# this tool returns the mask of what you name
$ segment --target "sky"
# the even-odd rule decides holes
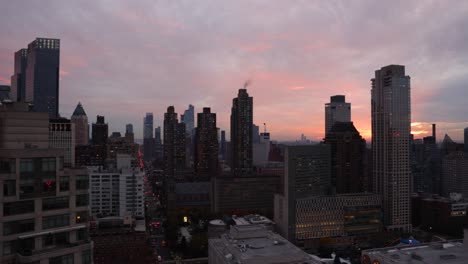
[[[406,65],[406,74],[411,75],[412,131],[417,139],[430,134],[432,122],[438,125],[438,140],[447,132],[454,140],[462,140],[464,127],[468,127],[468,1],[313,1],[309,0],[221,1],[217,0],[183,1],[166,0],[50,1],[0,0],[0,84],[9,84],[13,69],[13,53],[24,47],[37,37],[61,38],[60,99],[60,114],[69,118],[78,102],[82,103],[90,121],[95,123],[96,115],[104,115],[111,131],[125,132],[125,124],[133,123],[136,138],[142,138],[143,118],[146,112],[154,112],[156,126],[162,126],[163,115],[169,105],[174,105],[179,115],[192,103],[198,113],[204,107],[210,107],[217,115],[218,127],[228,131],[232,100],[247,79],[251,81],[248,92],[254,99],[254,123],[261,125],[265,122],[273,140],[297,140],[302,133],[312,140],[321,140],[324,135],[324,106],[332,95],[343,94],[352,106],[352,121],[364,137],[369,139],[371,134],[370,103],[370,79],[374,77],[374,71],[390,64]]]

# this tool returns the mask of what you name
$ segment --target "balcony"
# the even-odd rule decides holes
[[[59,255],[64,255],[76,252],[80,252],[89,249],[93,249],[93,241],[86,239],[88,240],[79,241],[72,243],[65,243],[37,250],[21,249],[17,250],[17,257],[18,263],[29,263],[37,261]]]

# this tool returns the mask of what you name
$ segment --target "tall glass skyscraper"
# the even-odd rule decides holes
[[[410,99],[410,77],[405,74],[405,67],[398,65],[390,65],[375,71],[375,76],[372,80],[371,98],[372,108],[372,147],[373,163],[374,191],[382,195],[383,201],[384,224],[388,230],[407,232],[411,231],[410,210],[410,182],[411,178],[410,159],[411,104]]]
[[[25,92],[25,101],[28,102],[33,103],[33,109],[37,112],[48,112],[50,118],[55,118],[59,117],[59,76],[60,54],[60,39],[38,38],[28,45],[27,58]]]
[[[25,101],[26,72],[27,60],[28,49],[20,49],[19,51],[15,52],[14,57],[14,73],[11,77],[11,86],[10,99],[14,101]]]

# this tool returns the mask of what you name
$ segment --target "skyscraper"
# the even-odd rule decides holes
[[[181,122],[184,123],[185,123],[186,129],[186,134],[191,137],[194,129],[195,122],[194,121],[195,114],[194,111],[194,106],[190,104],[188,107],[188,109],[183,112],[185,113],[181,115]]]
[[[71,122],[76,125],[75,126],[75,146],[78,145],[87,145],[89,141],[89,125],[87,116],[80,102],[79,102],[74,111],[71,117]]]
[[[11,101],[25,101],[26,73],[27,59],[28,49],[21,49],[15,53],[14,58],[14,73],[11,77]]]
[[[125,137],[127,142],[132,143],[134,143],[134,138],[133,125],[131,124],[127,124],[126,127]]]
[[[226,135],[225,130],[221,130],[221,134],[220,147],[220,152],[221,158],[224,162],[226,159]]]
[[[351,122],[351,104],[346,102],[345,101],[345,95],[336,95],[330,97],[330,103],[325,103],[325,136],[331,129],[335,122]]]
[[[411,230],[410,213],[410,181],[411,177],[410,162],[410,132],[411,114],[410,91],[410,77],[405,74],[405,67],[398,65],[390,65],[375,71],[375,78],[372,79],[371,99],[372,107],[372,144],[374,188],[373,190],[383,196],[383,202],[384,224],[388,230],[400,231],[407,232]]]
[[[209,179],[216,176],[218,169],[218,145],[216,121],[216,114],[211,112],[209,107],[204,107],[202,113],[198,113],[197,120],[197,126],[195,136],[195,170],[198,179]]]
[[[232,162],[231,166],[233,175],[248,175],[252,171],[253,161],[252,127],[253,125],[253,97],[249,96],[246,89],[239,89],[238,97],[234,98],[231,113],[231,140]]]
[[[185,170],[186,153],[185,152],[185,141],[186,137],[185,132],[185,124],[179,122],[173,106],[169,106],[166,113],[164,115],[164,143],[163,147],[164,151],[164,167],[165,175],[170,178],[173,178]]]
[[[60,54],[60,39],[41,38],[37,38],[28,45],[27,58],[25,92],[25,101],[33,103],[34,112],[48,112],[50,118],[55,118],[59,117],[59,76]]]
[[[161,126],[160,128],[159,126],[155,128],[154,135],[154,155],[155,159],[160,160],[162,160],[161,159],[163,155],[163,148],[161,136]]]
[[[10,99],[11,100],[10,96],[11,88],[10,86],[6,85],[0,85],[0,101],[2,101],[6,99]]]
[[[105,123],[105,116],[99,116],[98,114],[96,123],[92,123],[92,140],[93,144],[98,145],[104,145],[107,143],[108,135],[108,125],[109,124]]]
[[[153,113],[146,113],[146,115],[144,118],[144,122],[143,134],[144,132],[143,138],[144,142],[143,143],[143,156],[146,161],[148,161],[152,160],[153,156],[153,147],[154,143],[153,136]]]

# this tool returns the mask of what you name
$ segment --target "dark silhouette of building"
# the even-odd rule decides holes
[[[225,161],[226,159],[226,135],[225,130],[221,130],[220,145],[220,155],[222,160]]]
[[[411,175],[410,160],[411,103],[410,98],[410,76],[405,74],[405,67],[400,65],[390,65],[375,71],[375,76],[372,80],[371,99],[373,166],[374,186],[373,191],[383,195],[383,202],[384,224],[389,231],[406,232],[411,231],[410,208]]]
[[[0,101],[2,101],[6,99],[11,99],[10,96],[11,87],[7,85],[0,85]]]
[[[37,38],[28,45],[27,58],[25,92],[25,101],[33,103],[34,112],[48,112],[50,118],[55,118],[59,117],[59,76],[60,54],[60,39],[41,38]]]
[[[11,100],[16,101],[25,101],[26,74],[27,59],[28,49],[20,49],[19,51],[15,52],[14,57],[14,73],[11,77]]]
[[[413,181],[413,191],[418,192],[434,194],[441,194],[441,166],[440,151],[436,143],[436,128],[434,123],[432,127],[433,132],[432,136],[423,137],[423,140],[412,140],[411,149],[411,165]]]
[[[71,122],[75,124],[75,146],[80,145],[87,145],[89,142],[89,125],[87,116],[85,112],[81,103],[79,102],[74,111],[71,117]]]
[[[253,145],[252,141],[253,129],[253,97],[249,96],[246,89],[239,89],[238,97],[234,98],[233,101],[231,116],[231,140],[232,162],[231,166],[233,175],[235,176],[244,175],[248,175],[251,173],[253,165]]]
[[[218,145],[216,121],[216,114],[211,112],[209,107],[204,107],[202,113],[198,113],[197,120],[197,124],[195,136],[195,171],[198,179],[209,179],[216,176],[218,169]]]
[[[144,160],[149,161],[153,159],[154,148],[153,129],[153,113],[146,113],[146,115],[144,118],[144,126],[143,131],[144,135],[143,136],[143,156]]]
[[[99,116],[98,114],[96,123],[92,123],[92,141],[94,145],[104,145],[107,143],[108,135],[108,125],[109,124],[105,123],[105,119],[104,116]]]
[[[467,154],[468,153],[468,127],[464,129],[464,150]]]
[[[176,177],[180,177],[185,170],[186,152],[186,146],[185,142],[186,138],[185,131],[185,124],[179,122],[173,106],[169,106],[166,113],[164,115],[164,143],[163,147],[164,151],[164,170],[166,177],[172,178]]]
[[[163,154],[163,146],[161,136],[161,127],[156,127],[154,133],[154,156],[156,160],[162,160]]]
[[[352,122],[335,122],[325,137],[324,143],[331,145],[331,182],[333,186],[338,194],[345,193],[352,193],[367,191],[367,182],[366,171],[364,166],[366,161],[366,142],[354,126]]]
[[[259,126],[258,126],[254,124],[252,126],[252,144],[255,144],[260,142],[260,131]]]
[[[134,143],[134,138],[133,125],[131,124],[127,124],[126,127],[125,137],[127,142],[130,143]]]

